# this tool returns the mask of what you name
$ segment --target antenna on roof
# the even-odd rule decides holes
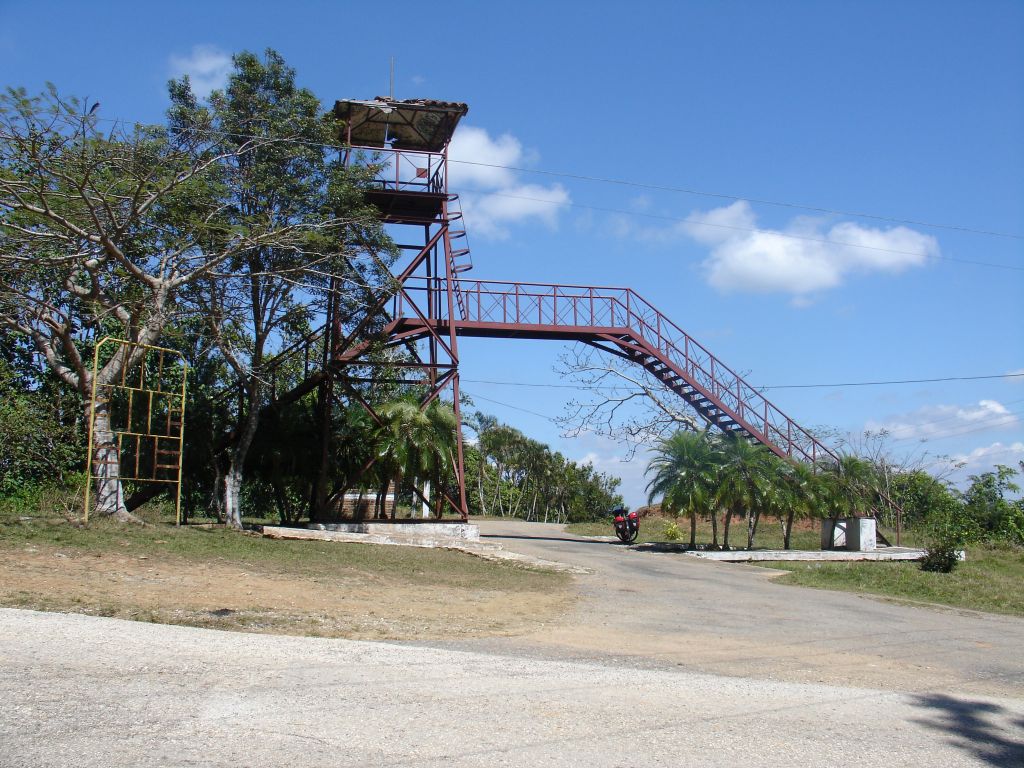
[[[390,79],[389,100],[394,101],[394,82],[395,60],[393,56],[390,59]]]

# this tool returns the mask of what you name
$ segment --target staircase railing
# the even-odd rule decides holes
[[[838,460],[838,456],[766,398],[752,385],[632,289],[624,288],[494,281],[456,280],[461,318],[455,322],[469,326],[507,326],[546,332],[562,331],[594,336],[603,334],[629,336],[641,344],[645,352],[661,359],[682,376],[689,386],[714,398],[747,430],[781,448],[786,455],[813,463]],[[410,281],[407,291],[426,290],[426,285]],[[404,316],[401,296],[394,309],[396,318]]]

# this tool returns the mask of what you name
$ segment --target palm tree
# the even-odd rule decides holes
[[[812,517],[820,514],[822,510],[830,508],[833,493],[830,473],[803,462],[792,461],[786,463],[785,489],[786,514],[782,522],[784,549],[790,550],[794,517]]]
[[[715,484],[721,465],[720,456],[706,431],[699,432],[679,431],[658,443],[656,454],[647,467],[645,474],[655,474],[647,486],[649,505],[658,496],[662,496],[662,509],[675,515],[682,511],[688,513],[690,520],[690,549],[695,547],[697,515],[709,512],[713,523],[714,543],[717,548],[717,528],[714,510],[711,506]]]
[[[390,517],[395,518],[398,497],[403,477],[409,477],[432,480],[440,492],[442,474],[450,464],[455,441],[455,431],[458,425],[452,408],[436,399],[424,407],[412,398],[406,397],[386,403],[377,410],[381,422],[374,434],[375,452],[382,476],[394,484],[394,498]],[[435,510],[440,511],[441,506],[439,502]],[[385,484],[382,496],[387,492]]]
[[[871,461],[854,455],[842,455],[836,469],[838,476],[838,483],[841,494],[837,500],[837,512],[843,512],[842,516],[853,517],[870,514],[878,502],[880,481],[876,467]]]
[[[719,505],[725,509],[725,517],[723,547],[729,549],[729,535],[731,520],[734,514],[748,513],[748,547],[751,546],[759,515],[768,501],[773,484],[776,467],[772,460],[773,456],[764,446],[752,443],[742,437],[729,434],[717,438],[724,459],[715,498]]]

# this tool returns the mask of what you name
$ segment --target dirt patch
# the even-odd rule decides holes
[[[566,611],[572,602],[569,588],[514,591],[431,584],[418,590],[416,582],[382,573],[302,575],[267,567],[188,559],[169,554],[134,554],[105,551],[92,552],[41,544],[0,550],[0,605],[91,614],[155,622],[272,633],[367,639],[449,639],[519,634],[534,630]]]

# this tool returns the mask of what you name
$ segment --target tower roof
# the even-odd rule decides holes
[[[432,152],[439,152],[448,144],[460,119],[468,112],[467,104],[423,99],[397,100],[377,96],[374,100],[340,100],[335,102],[334,115],[347,124],[346,138],[352,145]]]

